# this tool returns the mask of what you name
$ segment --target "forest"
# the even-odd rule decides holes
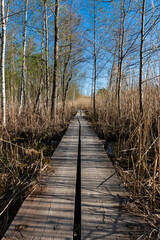
[[[132,203],[125,207],[130,211],[137,212],[144,217],[152,229],[151,235],[159,231],[160,213],[160,81],[160,2],[156,0],[62,0],[1,0],[0,61],[0,93],[1,97],[0,118],[0,236],[4,233],[8,225],[12,220],[22,202],[34,186],[39,175],[50,165],[53,152],[60,141],[77,109],[82,109],[85,113],[85,117],[91,124],[98,136],[105,141],[105,148],[117,172],[122,179],[126,188],[129,192]]]

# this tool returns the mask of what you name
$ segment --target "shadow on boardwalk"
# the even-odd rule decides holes
[[[82,240],[90,239],[94,240],[99,239],[136,239],[144,230],[146,225],[142,218],[128,214],[122,207],[125,203],[127,199],[127,194],[116,174],[114,169],[104,150],[100,141],[96,135],[91,129],[88,123],[80,115],[79,117],[82,126],[81,149],[81,194],[82,204],[81,202],[82,214],[81,218]],[[78,143],[78,122],[75,117],[53,156],[53,164],[55,168],[55,173],[44,174],[42,180],[37,189],[26,199],[3,239],[20,239],[35,240],[64,239],[68,240],[73,238],[74,212],[75,191]]]

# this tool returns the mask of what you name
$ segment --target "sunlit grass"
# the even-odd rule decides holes
[[[132,193],[132,199],[139,199],[136,203],[144,214],[153,213],[159,213],[160,203],[160,160],[160,122],[159,118],[160,112],[160,89],[158,88],[150,87],[143,90],[144,108],[144,112],[143,117],[139,111],[139,97],[138,89],[131,90],[127,89],[122,91],[121,98],[122,105],[121,108],[121,116],[119,116],[117,106],[117,98],[115,92],[107,91],[105,95],[98,95],[96,101],[96,108],[97,118],[95,122],[91,105],[85,106],[85,99],[82,105],[87,111],[87,116],[92,123],[92,125],[98,134],[108,142],[113,142],[116,148],[112,154],[112,159],[113,159],[117,170],[123,179],[127,187]]]
[[[51,162],[51,157],[58,143],[61,139],[69,123],[69,121],[75,113],[75,110],[67,107],[65,116],[62,120],[62,111],[60,107],[57,116],[56,122],[50,120],[50,111],[42,108],[41,111],[34,112],[33,107],[29,107],[24,110],[20,116],[18,116],[17,111],[18,107],[12,103],[7,109],[7,127],[0,126],[0,233],[2,235],[13,216],[11,209],[17,209],[16,206],[19,206],[24,198],[26,197],[26,193],[31,190],[42,172]]]

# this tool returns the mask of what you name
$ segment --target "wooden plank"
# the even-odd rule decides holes
[[[77,115],[81,122],[82,127],[81,140],[82,145],[81,154],[81,183],[82,215],[81,217],[82,239],[129,239],[134,239],[135,235],[143,232],[144,222],[141,218],[130,215],[122,209],[122,205],[127,196],[125,189],[123,188],[109,159],[108,158],[100,140],[90,127],[86,120],[82,117],[83,113],[79,111]],[[3,239],[29,239],[41,240],[58,239],[73,239],[74,212],[76,175],[78,144],[78,122],[75,117],[64,137],[53,156],[53,165],[57,171],[44,174],[39,189],[35,191],[26,199]]]
[[[77,158],[78,144],[78,123],[77,118],[74,118],[60,144],[57,149],[54,153],[53,158],[53,165],[55,168],[55,173],[53,172],[48,173],[44,174],[38,190],[34,191],[24,202],[21,207],[17,215],[2,240],[11,239],[26,239],[28,240],[35,239],[33,240],[66,239],[68,240],[73,238],[74,212],[75,191],[76,175]]]
[[[119,179],[118,178],[110,160],[109,160],[100,140],[90,127],[88,123],[81,117],[80,118],[82,129],[82,137],[81,142],[82,146],[81,157],[81,185],[82,213],[81,217],[82,221],[81,226],[81,234],[83,240],[90,239],[88,240],[97,239],[106,239],[110,240],[114,239],[136,239],[132,236],[138,236],[139,233],[143,233],[144,221],[140,218],[127,213],[123,210],[122,205],[125,201],[127,194]]]

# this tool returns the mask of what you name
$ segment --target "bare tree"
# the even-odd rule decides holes
[[[71,2],[69,16],[65,16],[64,20],[65,20],[66,29],[68,29],[64,32],[66,33],[62,33],[63,35],[64,40],[61,42],[64,42],[64,53],[62,56],[63,66],[62,81],[61,79],[62,85],[62,96],[63,114],[63,119],[64,117],[65,109],[67,93],[69,85],[70,80],[71,82],[72,76],[72,71],[71,69],[71,73],[67,74],[68,66],[69,66],[72,55],[73,47],[73,26],[72,9],[72,0]],[[69,77],[66,75],[70,75]],[[66,24],[67,21],[67,26]]]
[[[22,110],[23,104],[25,108],[26,101],[25,96],[25,92],[26,76],[26,32],[27,20],[27,16],[28,6],[29,0],[25,0],[25,9],[24,13],[23,28],[23,54],[22,71],[21,88],[20,103],[19,110],[19,114],[20,116]]]
[[[122,67],[124,56],[124,46],[125,30],[125,20],[126,16],[125,7],[125,0],[121,0],[121,15],[120,19],[119,36],[119,45],[118,62],[118,69],[117,86],[117,90],[118,106],[118,111],[119,117],[121,114],[121,89],[122,73]]]
[[[52,96],[51,115],[51,119],[57,120],[56,119],[57,101],[57,90],[58,72],[58,68],[59,50],[59,0],[55,0],[55,25],[54,30],[55,35],[54,48],[54,61],[53,78],[53,83]]]
[[[116,40],[115,52],[114,50],[114,52],[112,66],[110,77],[109,84],[109,89],[112,89],[113,81],[114,72],[115,68],[116,56],[118,45]]]
[[[7,7],[6,17],[5,14],[5,4],[4,0],[1,0],[1,11],[2,27],[1,48],[1,82],[2,100],[2,123],[4,127],[6,124],[6,101],[5,84],[5,62],[6,44],[6,29],[8,20],[9,10],[10,0],[8,0]]]
[[[44,82],[44,69],[45,55],[44,50],[45,52],[45,2],[43,6],[42,5],[43,11],[43,20],[42,35],[41,51],[41,61],[40,74],[40,78],[38,91],[35,104],[34,107],[34,111],[35,111],[37,106],[38,106],[38,110],[40,111],[41,105],[41,97],[44,84],[45,80]]]
[[[96,9],[95,0],[94,1],[94,77],[93,92],[93,108],[94,118],[96,118],[96,89],[97,73],[97,62],[96,47]]]
[[[48,38],[48,25],[47,10],[47,0],[44,0],[45,17],[45,42],[46,40],[45,46],[46,62],[46,105],[48,109],[49,99],[49,54],[48,54],[49,52],[48,47],[49,49]]]
[[[142,5],[141,20],[141,36],[140,51],[140,61],[139,76],[139,103],[140,111],[143,115],[143,99],[142,84],[143,67],[143,54],[144,38],[144,25],[145,9],[145,4],[146,0],[142,0]]]

